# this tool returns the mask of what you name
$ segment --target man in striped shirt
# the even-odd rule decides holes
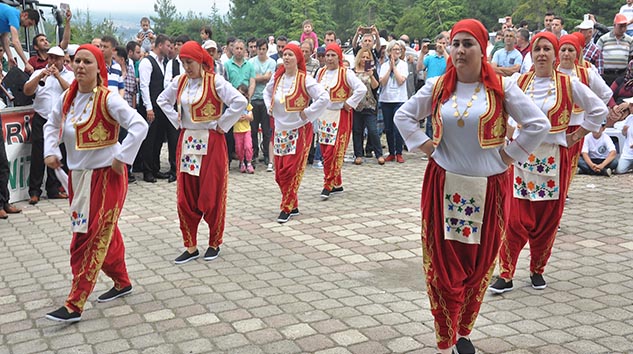
[[[104,56],[108,72],[108,89],[114,93],[118,93],[122,97],[124,97],[124,93],[125,85],[122,76],[122,71],[121,67],[117,62],[113,60],[113,52],[119,43],[113,36],[106,35],[101,38],[101,46],[100,48]]]
[[[597,43],[597,47],[602,51],[604,62],[604,72],[603,77],[608,86],[618,77],[625,73],[628,63],[633,56],[633,38],[625,34],[628,22],[626,16],[622,14],[616,14],[614,20],[614,29],[600,38]]]
[[[590,19],[586,19],[588,20],[584,20],[576,27],[580,33],[584,36],[585,40],[585,45],[583,49],[583,56],[584,60],[592,63],[601,75],[604,73],[604,61],[602,51],[594,44],[592,40],[594,29],[594,22]]]

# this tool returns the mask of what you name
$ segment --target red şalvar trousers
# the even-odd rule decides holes
[[[569,184],[570,186],[577,172],[578,166],[578,162],[580,157],[583,144],[584,140],[584,136],[582,139],[572,146],[568,148],[569,152],[571,166]],[[580,126],[568,126],[566,133],[570,134],[576,131]]]
[[[432,313],[435,319],[436,340],[440,349],[450,348],[457,342],[457,333],[465,337],[471,333],[493,271],[501,240],[506,232],[506,216],[508,212],[508,200],[510,196],[510,179],[507,171],[487,178],[487,189],[480,244],[467,244],[456,241],[444,239],[444,187],[446,171],[430,158],[423,183],[421,204],[422,216],[422,238],[423,256],[427,288]]]
[[[87,233],[73,233],[73,237],[70,247],[70,260],[73,277],[71,291],[64,305],[72,311],[81,313],[88,297],[92,292],[96,283],[100,269],[114,281],[114,287],[118,290],[131,285],[126,268],[124,243],[117,224],[127,193],[127,169],[122,176],[113,171],[111,166],[93,170],[91,181],[90,208]],[[74,193],[72,186],[72,173],[69,173],[69,200],[72,204]]]
[[[500,261],[500,276],[505,279],[513,279],[519,254],[525,244],[529,242],[530,248],[530,273],[542,274],[550,256],[559,224],[564,210],[565,201],[570,181],[570,156],[568,147],[559,146],[560,158],[559,200],[533,201],[511,197],[510,205],[512,211],[508,218],[508,228],[507,237],[502,242],[499,253]]]
[[[312,123],[308,123],[298,129],[298,136],[296,144],[296,152],[292,155],[274,156],[275,172],[275,179],[282,193],[282,198],[280,207],[281,211],[289,213],[294,209],[298,207],[298,190],[304,173],[313,135],[312,127]]]
[[[339,124],[335,145],[320,144],[321,151],[323,158],[324,184],[324,188],[331,191],[335,187],[340,187],[342,184],[342,178],[341,171],[345,154],[350,138],[352,127],[353,110],[347,111],[345,109],[341,109]]]
[[[228,175],[228,154],[224,134],[220,134],[215,130],[209,130],[209,136],[207,148],[207,155],[202,156],[199,177],[180,171],[182,152],[182,141],[186,129],[181,129],[176,155],[178,159],[177,164],[177,209],[185,247],[193,247],[197,245],[197,234],[200,221],[203,216],[209,227],[209,246],[215,248],[221,246],[225,222]]]

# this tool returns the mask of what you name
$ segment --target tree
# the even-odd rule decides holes
[[[179,15],[176,7],[171,0],[156,0],[156,1],[153,7],[155,12],[157,13],[157,16],[150,16],[150,18],[154,23],[154,29],[156,33],[165,33],[169,27],[171,23],[178,19]]]
[[[92,21],[89,10],[85,12],[79,10],[73,15],[74,19],[72,23],[71,33],[72,43],[90,43],[93,38],[100,38],[106,35],[114,36],[121,44],[123,42],[111,17],[103,19],[101,23],[95,25]]]

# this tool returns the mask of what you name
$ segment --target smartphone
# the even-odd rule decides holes
[[[431,50],[436,50],[436,44],[434,43],[429,43],[428,45],[428,49]]]
[[[365,61],[364,64],[364,69],[365,71],[369,71],[373,69],[373,65],[372,61]]]
[[[367,33],[371,33],[372,31],[371,27],[362,27],[361,31],[362,31],[363,34]]]
[[[60,3],[60,9],[64,12],[65,12],[70,9],[70,8],[69,4],[65,3]]]

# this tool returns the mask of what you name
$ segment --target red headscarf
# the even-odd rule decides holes
[[[180,49],[179,56],[181,58],[188,58],[193,60],[202,65],[205,71],[212,73],[214,72],[214,60],[206,50],[204,50],[200,44],[194,41],[188,41],[182,45]]]
[[[94,45],[88,44],[83,44],[77,49],[76,53],[82,50],[88,50],[95,56],[99,71],[99,74],[101,78],[101,85],[107,87],[108,79],[108,72],[102,51]],[[62,112],[64,115],[67,114],[73,101],[76,96],[78,89],[78,84],[77,80],[73,80],[65,97],[62,108]]]
[[[339,67],[342,67],[343,65],[343,55],[342,50],[338,44],[334,43],[331,43],[327,45],[325,49],[326,53],[331,50],[332,51],[333,51],[338,55],[338,59]]]
[[[582,33],[578,32],[575,32],[571,34],[571,35],[576,37],[579,43],[578,57],[578,61],[581,62],[583,61],[583,54],[582,50],[584,49],[586,41],[584,36]]]
[[[534,50],[534,46],[536,42],[542,38],[547,40],[553,45],[555,54],[557,59],[558,57],[559,45],[559,41],[555,35],[551,32],[545,31],[543,32],[539,32],[538,34],[534,35],[531,41],[532,50]]]
[[[306,68],[305,59],[301,50],[299,46],[291,43],[286,45],[282,53],[288,50],[292,51],[297,59],[297,67],[298,71],[303,71],[301,72],[306,73]],[[275,79],[281,77],[285,72],[285,66],[282,64],[275,74]]]
[[[577,37],[573,35],[569,34],[561,37],[559,41],[559,46],[561,49],[564,44],[568,44],[572,45],[575,49],[577,53],[577,55],[574,61],[577,65],[578,61],[578,57],[582,55],[582,50],[579,42]]]
[[[488,39],[488,32],[481,22],[475,19],[465,19],[456,23],[451,30],[451,41],[457,33],[465,32],[473,36],[479,44],[483,56],[481,64],[481,81],[486,88],[493,90],[498,98],[503,98],[504,93],[499,80],[494,70],[485,58]],[[457,79],[457,72],[450,59],[447,65],[444,81],[444,87],[440,99],[441,102],[448,100],[455,90]]]

